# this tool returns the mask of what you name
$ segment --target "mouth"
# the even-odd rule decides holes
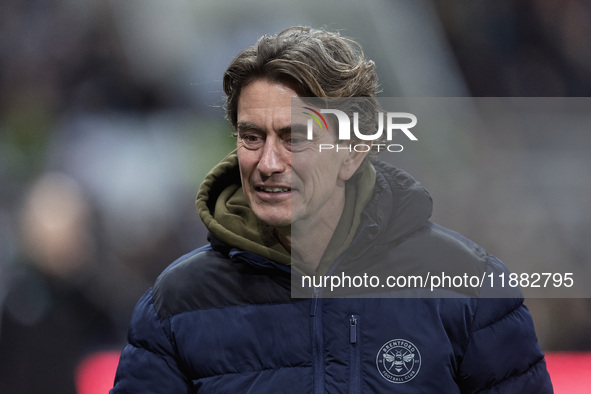
[[[256,191],[268,193],[283,193],[290,192],[292,188],[286,187],[272,187],[259,186],[255,187]]]

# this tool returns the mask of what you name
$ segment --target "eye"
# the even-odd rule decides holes
[[[257,136],[255,135],[247,135],[241,138],[247,142],[255,142],[261,139]]]
[[[307,146],[308,146],[310,141],[307,140],[305,135],[298,133],[292,133],[285,136],[284,141],[285,144],[290,150],[295,152],[303,150]]]
[[[238,139],[246,148],[251,149],[256,149],[264,144],[264,138],[259,133],[253,132],[238,132]]]

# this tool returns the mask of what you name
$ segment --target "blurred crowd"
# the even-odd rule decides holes
[[[159,20],[157,1],[121,2],[106,0],[2,0],[0,8],[0,393],[76,392],[74,371],[84,356],[105,349],[122,349],[133,305],[162,269],[181,255],[204,243],[207,237],[192,203],[204,174],[233,147],[231,131],[223,119],[220,75],[232,56],[263,33],[274,33],[286,26],[297,23],[341,29],[367,43],[373,39],[351,21],[332,19],[312,2],[304,1],[297,13],[272,20],[261,12],[259,32],[242,12],[207,0],[201,5],[177,1],[167,5],[179,24],[154,24],[148,35],[145,25]],[[374,1],[367,6],[395,12],[398,6],[408,9],[420,30],[437,34],[451,65],[450,80],[459,74],[457,90],[473,96],[591,96],[591,4],[581,0],[417,1],[410,12],[405,0],[390,2]],[[591,309],[588,300],[535,300],[532,310],[548,316],[571,319],[575,328],[569,331],[547,318],[542,343],[549,350],[589,350],[591,343],[584,333],[591,329]],[[403,87],[407,76],[379,70],[383,87]],[[382,56],[375,47],[367,46],[370,59]],[[254,11],[269,8],[266,1],[255,1]],[[183,38],[183,45],[170,48],[176,37]],[[352,1],[341,7],[361,7]],[[215,22],[221,18],[234,24]]]
[[[451,46],[471,94],[475,96],[534,96],[538,97],[571,96],[589,97],[591,90],[591,43],[588,38],[591,33],[591,3],[580,0],[567,0],[561,1],[539,0],[497,1],[478,0],[467,3],[460,0],[435,1]]]

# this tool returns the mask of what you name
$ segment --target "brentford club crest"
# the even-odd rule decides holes
[[[421,364],[421,356],[419,351],[414,344],[404,339],[393,339],[384,344],[379,351],[376,358],[376,362],[377,368],[383,378],[393,383],[405,383],[413,379],[418,374]]]

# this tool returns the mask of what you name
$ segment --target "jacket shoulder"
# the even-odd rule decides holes
[[[195,250],[185,255],[174,262],[158,277],[153,287],[153,295],[155,308],[160,318],[168,318],[181,313],[198,310],[236,305],[282,302],[289,298],[289,276],[282,271],[270,269],[262,270],[249,262],[247,258],[232,258],[228,255],[213,249],[210,245]]]
[[[407,268],[409,272],[417,271],[452,276],[474,275],[479,276],[486,270],[489,263],[489,256],[485,250],[467,238],[458,233],[431,222],[427,222],[423,227],[399,241],[394,250],[398,256],[404,257],[402,266]]]

